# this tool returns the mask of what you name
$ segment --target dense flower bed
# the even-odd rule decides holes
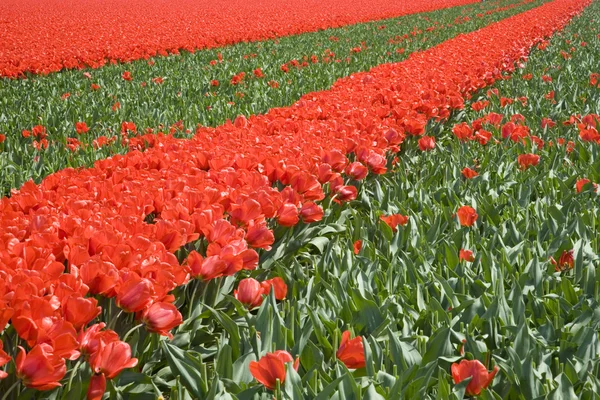
[[[403,15],[471,3],[475,0],[459,0],[413,1],[409,3],[391,2],[382,0],[366,3],[359,1],[317,1],[301,2],[294,0],[257,2],[216,0],[199,2],[190,0],[179,1],[175,8],[171,3],[136,0],[126,2],[90,0],[65,3],[59,0],[7,0],[0,5],[0,76],[16,77],[28,72],[45,74],[66,68],[99,67],[111,61],[127,61],[178,52],[182,50],[193,51],[200,48],[216,47],[243,41],[259,40],[341,26],[354,23]]]
[[[105,310],[98,303],[112,297],[116,305],[155,332],[166,335],[183,320],[171,291],[193,279],[209,280],[257,268],[259,260],[257,249],[269,249],[274,243],[273,227],[320,221],[324,213],[319,203],[329,194],[332,200],[342,203],[357,199],[357,189],[349,180],[360,180],[369,174],[383,174],[389,169],[388,155],[397,151],[406,137],[423,135],[428,120],[445,120],[453,110],[461,109],[469,95],[501,78],[503,72],[514,72],[516,63],[526,58],[530,48],[563,26],[589,2],[578,0],[559,0],[412,56],[404,63],[384,65],[338,81],[330,91],[308,94],[292,107],[275,109],[264,116],[241,118],[217,128],[198,128],[194,140],[176,140],[168,136],[142,136],[153,148],[99,161],[93,169],[62,171],[47,178],[39,187],[31,183],[0,202],[0,225],[4,228],[0,243],[3,312],[0,327],[8,323],[30,350],[20,349],[15,371],[27,387],[43,390],[55,388],[66,373],[65,361],[85,356],[93,370],[91,398],[99,398],[108,380],[136,364],[128,344],[101,323],[86,327]],[[272,291],[274,298],[283,299],[282,285],[276,277],[269,281],[245,283],[234,296],[250,306],[258,305],[256,297]],[[354,359],[357,343],[345,333],[337,357],[357,367],[363,362]],[[472,227],[478,216],[473,208],[464,206],[457,211],[462,226]],[[408,222],[405,216],[397,215],[382,218],[395,228]],[[270,387],[277,385],[253,364],[260,380]],[[467,366],[452,368],[456,381],[463,379]],[[278,353],[274,357],[283,362],[293,361],[289,354]],[[497,371],[485,377],[487,387]],[[43,363],[45,370],[31,367]],[[185,255],[185,263],[176,257]]]

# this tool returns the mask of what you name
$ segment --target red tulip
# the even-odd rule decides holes
[[[306,223],[316,222],[321,220],[324,214],[323,209],[319,206],[313,202],[304,203],[300,211],[301,218]]]
[[[145,324],[148,331],[158,333],[163,336],[168,336],[171,340],[173,336],[169,331],[182,323],[182,316],[174,304],[165,302],[155,302],[148,308],[143,311],[141,320]]]
[[[534,166],[538,165],[540,159],[540,155],[530,154],[521,154],[523,155],[519,155],[517,160],[519,165],[522,170],[524,170],[530,167],[530,166]]]
[[[338,350],[336,353],[336,357],[346,365],[346,367],[354,369],[363,368],[365,365],[365,358],[364,347],[362,337],[358,336],[350,340],[350,331],[345,331],[342,335],[342,341]]]
[[[491,373],[488,372],[486,367],[478,360],[467,360],[463,359],[460,363],[453,363],[451,367],[451,371],[455,384],[457,384],[470,377],[472,378],[466,388],[466,394],[470,396],[475,396],[480,394],[482,390],[488,387],[493,380],[499,369],[496,365]]]
[[[76,122],[76,124],[75,125],[77,134],[83,134],[88,132],[89,131],[89,127],[87,126],[86,122]]]
[[[264,291],[260,283],[256,280],[252,278],[247,278],[242,280],[241,280],[238,286],[238,289],[234,290],[234,296],[236,299],[250,308],[254,308],[259,306],[262,304]]]
[[[87,393],[87,400],[101,400],[105,392],[106,388],[106,378],[104,374],[96,375],[95,373],[91,378]]]
[[[554,265],[557,272],[566,270],[574,268],[574,264],[573,249],[569,250],[564,250],[559,258],[557,263],[552,256],[550,259],[551,263]]]
[[[152,303],[154,294],[154,287],[151,281],[133,274],[132,273],[121,285],[118,289],[116,299],[116,305],[128,312],[136,312],[142,310]]]
[[[48,344],[40,344],[33,347],[27,355],[23,348],[19,346],[19,353],[16,359],[16,369],[17,377],[22,380],[26,387],[38,390],[50,390],[62,385],[58,382],[66,375],[66,364],[64,359],[54,354],[53,348]]]
[[[96,304],[99,302],[94,298],[85,298],[78,295],[70,295],[63,304],[63,312],[66,320],[72,323],[75,329],[77,330],[86,325],[100,314],[102,308]]]
[[[354,253],[355,255],[359,254],[359,253],[362,248],[362,240],[358,240],[354,242],[353,247]]]
[[[467,250],[461,249],[459,253],[459,258],[461,261],[465,261],[470,262],[474,261],[474,256],[472,251],[471,250]]]
[[[227,269],[228,265],[217,256],[211,256],[204,259],[202,257],[197,251],[191,251],[188,256],[187,263],[191,270],[191,275],[196,278],[200,278],[206,281],[222,276]]]
[[[597,191],[597,186],[599,186],[595,183],[593,183],[588,179],[586,178],[581,178],[583,179],[579,179],[576,183],[576,189],[577,193],[579,193],[584,190],[584,188],[588,183],[592,183],[594,190]]]
[[[409,220],[409,216],[405,216],[400,214],[391,214],[393,215],[385,216],[380,216],[380,219],[389,226],[390,226],[395,233],[397,229],[398,224],[403,226],[407,224]]]
[[[355,180],[360,180],[364,179],[367,175],[368,173],[368,169],[366,166],[359,162],[352,162],[346,169],[346,174]]]
[[[435,149],[436,141],[435,142],[435,137],[431,136],[423,136],[419,139],[418,144],[421,151],[426,151]]]
[[[279,277],[275,277],[275,278],[265,281],[260,284],[264,295],[269,295],[271,288],[274,288],[274,292],[276,300],[282,300],[286,297],[288,289],[287,285],[283,279]]]
[[[277,222],[282,226],[289,227],[296,225],[299,221],[299,215],[297,206],[293,204],[289,203],[284,203],[281,207],[278,212]]]
[[[11,358],[3,349],[3,343],[0,339],[0,367],[1,367],[6,364],[11,360]],[[1,370],[0,371],[0,380],[5,378],[9,375],[7,373]]]
[[[357,196],[357,188],[351,185],[347,185],[349,186],[340,186],[335,189],[336,197],[339,201],[344,202],[355,200]]]
[[[272,353],[268,353],[257,362],[255,361],[250,362],[249,368],[251,373],[255,379],[269,389],[273,390],[276,386],[277,378],[283,385],[286,375],[286,364],[294,361],[292,356],[286,351],[279,350]],[[299,359],[294,362],[293,369],[298,370]]]
[[[127,81],[131,81],[133,78],[132,79],[132,74],[128,71],[124,71],[122,75],[122,78]]]
[[[137,365],[138,361],[136,358],[131,358],[131,349],[129,344],[122,341],[117,341],[106,344],[100,341],[97,351],[91,355],[89,362],[93,372],[96,374],[104,374],[109,379],[113,379],[124,369],[131,368]]]
[[[77,339],[80,345],[80,352],[87,358],[98,350],[100,342],[101,341],[105,344],[120,340],[117,333],[111,330],[102,330],[106,326],[104,322],[90,326],[85,332],[82,328]]]
[[[478,215],[475,209],[467,205],[466,205],[459,208],[457,212],[459,219],[461,225],[469,227],[473,225],[477,219]]]
[[[465,167],[461,172],[463,176],[467,179],[471,179],[479,175],[477,172],[467,167]]]
[[[271,246],[274,242],[274,235],[272,231],[267,227],[265,222],[260,223],[256,223],[253,221],[251,221],[247,229],[245,238],[249,246],[256,248],[261,248],[267,250],[267,251],[271,249]]]

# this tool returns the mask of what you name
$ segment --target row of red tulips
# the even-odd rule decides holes
[[[151,331],[164,335],[183,321],[170,292],[193,278],[207,280],[257,268],[259,257],[256,249],[267,249],[274,243],[273,225],[289,226],[321,220],[324,211],[316,202],[324,199],[327,191],[337,203],[355,199],[358,191],[347,179],[363,179],[367,173],[382,174],[387,171],[387,154],[397,151],[407,135],[421,136],[429,119],[443,120],[475,91],[499,79],[503,71],[513,71],[515,62],[525,59],[530,47],[563,26],[587,4],[588,0],[558,0],[468,35],[464,35],[394,65],[386,65],[338,81],[331,90],[307,95],[290,108],[275,109],[263,116],[243,117],[217,128],[198,128],[194,140],[176,140],[170,137],[155,138],[154,147],[144,153],[134,152],[98,162],[94,168],[83,170],[66,169],[49,177],[38,186],[30,183],[0,202],[0,223],[4,228],[0,243],[0,327],[10,323],[17,335],[31,348],[27,353],[22,347],[16,360],[17,374],[28,387],[44,390],[58,386],[66,371],[65,361],[86,357],[94,374],[88,395],[94,400],[103,394],[106,380],[137,364],[128,345],[101,323],[87,327],[103,312],[96,297],[113,298],[120,309],[133,314]],[[251,307],[259,303],[264,293],[273,290],[278,299],[285,297],[285,283],[276,277],[264,283],[245,281],[235,295]],[[200,238],[206,246],[203,255],[193,250],[182,265],[174,254],[183,246],[197,242]],[[469,206],[456,211],[462,225],[470,226],[478,216]],[[404,223],[404,217],[390,217],[390,225]],[[268,380],[258,366],[252,367],[258,378]],[[11,355],[2,352],[1,360],[8,364]],[[344,361],[344,348],[337,356]],[[278,355],[285,362],[292,357]]]
[[[97,68],[111,62],[136,60],[157,55],[179,54],[180,49],[192,52],[197,49],[217,47],[243,41],[259,40],[319,30],[334,27],[472,3],[475,0],[455,0],[415,1],[408,3],[392,3],[380,0],[366,4],[359,1],[299,2],[294,0],[257,2],[211,0],[207,2],[179,1],[176,6],[144,0],[135,0],[124,3],[114,0],[99,2],[92,0],[82,0],[68,4],[57,0],[10,0],[0,3],[0,14],[3,18],[0,31],[0,76],[17,77],[27,73],[45,74],[65,69],[90,67]]]

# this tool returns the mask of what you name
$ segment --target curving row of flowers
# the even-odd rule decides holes
[[[388,154],[398,151],[406,136],[421,136],[429,119],[444,120],[475,91],[493,83],[527,55],[531,47],[563,26],[589,2],[585,0],[558,0],[467,35],[460,36],[398,64],[389,64],[339,80],[330,91],[308,94],[291,107],[271,110],[267,115],[237,119],[218,128],[199,128],[193,140],[176,140],[171,137],[148,136],[154,147],[143,153],[136,151],[97,162],[94,168],[81,170],[67,169],[48,177],[39,186],[29,183],[0,202],[0,226],[4,227],[0,239],[0,326],[9,325],[29,349],[19,348],[15,372],[27,387],[46,391],[59,385],[66,372],[66,360],[76,360],[83,356],[90,364],[93,376],[88,394],[91,399],[101,398],[108,381],[137,363],[127,343],[101,321],[88,327],[103,311],[97,299],[112,298],[120,309],[133,315],[151,331],[165,336],[183,320],[171,291],[193,279],[208,280],[258,268],[258,249],[268,249],[274,242],[273,227],[320,221],[324,211],[318,203],[328,195],[338,203],[356,199],[357,189],[348,180],[360,180],[368,174],[384,174],[388,168]],[[279,299],[285,297],[284,283],[276,277],[263,283],[245,281],[234,295],[250,306],[257,305],[264,294],[272,290]],[[204,251],[191,251],[183,264],[177,258],[180,249],[201,239]],[[457,211],[461,224],[471,226],[478,215],[465,206]],[[390,225],[407,223],[402,216],[389,216]],[[251,367],[258,376],[266,379],[258,366]],[[6,365],[11,357],[3,352],[0,358]],[[285,363],[292,357],[273,356]]]
[[[35,0],[7,0],[0,5],[0,38],[0,76],[17,77],[27,72],[41,74],[67,69],[88,67],[97,68],[111,62],[135,60],[159,55],[178,54],[181,49],[192,52],[198,49],[222,46],[243,41],[261,40],[351,24],[472,3],[475,0],[454,0],[416,1],[409,3],[392,3],[381,0],[367,4],[359,1],[299,2],[294,0],[259,2],[230,1],[214,0],[200,3],[188,0],[178,2],[176,7],[164,2],[159,3],[146,0],[135,0],[124,3],[114,0],[107,1],[83,0],[69,4],[56,0],[46,0],[41,3]]]

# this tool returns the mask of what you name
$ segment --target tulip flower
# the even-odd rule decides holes
[[[124,369],[131,368],[137,365],[138,361],[137,359],[131,357],[131,348],[129,344],[120,340],[105,344],[101,340],[100,342],[97,351],[91,355],[89,362],[93,372],[96,374],[104,374],[109,379],[113,379]]]
[[[0,367],[1,367],[8,363],[11,359],[11,358],[3,349],[3,343],[0,339]],[[5,378],[9,375],[7,373],[1,370],[0,371],[0,380]]]
[[[583,179],[579,179],[576,183],[576,192],[578,193],[582,192],[587,184],[592,183],[594,190],[597,191],[598,184],[594,183],[593,184],[589,179],[585,178],[581,178]]]
[[[574,264],[573,249],[563,251],[557,263],[553,257],[550,258],[551,263],[554,265],[557,272],[566,270],[574,268]]]
[[[299,216],[298,209],[295,204],[288,203],[284,203],[281,207],[278,212],[277,222],[282,226],[289,227],[296,225],[299,221]]]
[[[120,340],[118,334],[112,330],[103,330],[106,325],[105,323],[99,323],[91,326],[85,330],[82,329],[79,334],[77,339],[80,345],[80,352],[87,358],[98,350],[100,342],[101,341],[105,344]]]
[[[351,185],[347,185],[349,186],[340,186],[335,189],[336,199],[342,202],[348,202],[356,199],[357,195],[357,188]]]
[[[342,335],[342,341],[338,350],[336,353],[336,357],[341,361],[349,368],[356,369],[365,367],[365,358],[364,347],[362,337],[358,336],[353,339],[350,339],[350,331],[345,331]]]
[[[76,133],[80,135],[88,132],[89,131],[89,127],[87,126],[86,122],[76,122],[75,126],[76,128]]]
[[[117,291],[116,302],[118,306],[128,312],[136,312],[142,310],[152,303],[154,294],[154,288],[152,283],[149,279],[141,278],[133,273],[120,286]]]
[[[467,179],[471,179],[479,175],[477,172],[467,167],[465,167],[461,172],[463,176]]]
[[[274,288],[274,292],[276,300],[282,300],[286,298],[288,288],[286,284],[283,279],[279,277],[275,277],[275,278],[265,281],[261,283],[261,287],[264,295],[269,295],[271,288]]]
[[[353,250],[355,255],[359,254],[359,253],[362,248],[362,240],[358,240],[354,242],[353,246]]]
[[[418,144],[421,151],[427,151],[435,149],[436,144],[435,137],[431,136],[424,136],[419,139]]]
[[[391,214],[393,215],[385,216],[380,216],[380,220],[381,220],[389,226],[395,232],[397,229],[398,224],[403,226],[407,224],[409,220],[409,216],[405,216],[400,214]]]
[[[256,380],[261,383],[267,388],[273,390],[276,386],[278,379],[282,385],[283,384],[286,376],[286,364],[294,361],[292,356],[286,351],[279,350],[272,353],[268,353],[257,362],[255,361],[250,362],[249,367],[251,373]],[[297,371],[299,363],[299,359],[297,358],[292,367]]]
[[[88,388],[87,395],[87,400],[101,400],[105,392],[106,388],[106,378],[104,374],[98,375],[92,375]]]
[[[470,396],[475,396],[480,394],[482,390],[488,387],[493,380],[499,369],[496,365],[491,373],[489,373],[486,367],[478,360],[467,360],[463,359],[460,363],[453,363],[451,367],[451,371],[455,384],[457,384],[470,377],[472,378],[466,388],[466,394]]]
[[[368,169],[366,166],[359,162],[352,162],[346,169],[346,174],[355,180],[360,180],[364,179],[367,175],[368,173]]]
[[[300,211],[300,215],[304,223],[310,223],[320,221],[323,217],[324,213],[322,208],[313,202],[306,202],[302,207]]]
[[[521,169],[524,170],[530,167],[530,166],[534,166],[538,165],[540,159],[540,155],[530,154],[522,154],[517,157],[518,165],[519,163]]]
[[[466,205],[459,208],[457,212],[459,219],[461,225],[464,226],[469,227],[473,225],[477,219],[478,215],[475,209],[467,205]]]
[[[248,278],[241,280],[236,290],[234,290],[234,296],[236,299],[250,308],[254,308],[259,306],[262,304],[264,291],[260,283],[256,280],[252,278]]]
[[[460,261],[463,261],[470,262],[474,261],[474,256],[472,251],[470,250],[461,249],[459,253],[459,257]]]
[[[179,312],[174,304],[165,302],[155,302],[148,308],[143,311],[141,319],[149,332],[159,333],[160,335],[169,337],[171,340],[173,336],[169,331],[183,322],[181,313]]]
[[[62,385],[58,382],[65,376],[67,370],[65,360],[54,353],[52,346],[46,343],[35,345],[27,355],[26,351],[19,345],[19,352],[16,359],[16,373],[18,378],[22,380],[24,385],[29,388],[43,391],[53,389]]]

